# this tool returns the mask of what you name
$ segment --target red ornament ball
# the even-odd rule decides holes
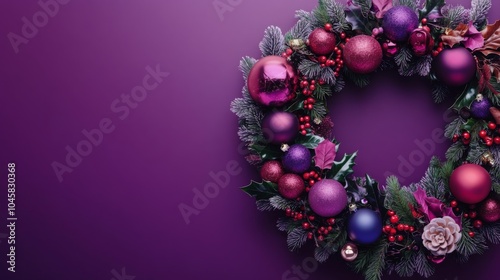
[[[279,161],[273,160],[271,161],[267,161],[262,167],[260,171],[261,177],[264,180],[269,181],[274,183],[278,183],[279,179],[284,175],[284,169],[282,165]]]
[[[247,81],[248,90],[251,97],[255,102],[261,105],[280,107],[295,98],[295,94],[299,81],[297,76],[294,71],[293,67],[288,63],[286,59],[278,56],[268,56],[257,61],[250,71]]]
[[[495,222],[499,220],[500,220],[500,200],[496,197],[489,197],[481,203],[478,208],[478,212],[479,216],[483,221],[488,222]]]
[[[343,54],[344,62],[347,68],[356,73],[361,74],[365,74],[370,73],[376,70],[380,65],[382,61],[383,55],[382,47],[380,45],[377,40],[370,36],[364,35],[359,35],[350,39],[345,45]]]
[[[299,197],[305,189],[305,185],[303,180],[299,175],[293,174],[285,174],[279,179],[278,184],[278,190],[280,194],[284,197],[288,199],[295,199]]]
[[[458,200],[468,204],[473,204],[478,203],[485,199],[490,193],[492,182],[489,173],[481,166],[474,164],[464,164],[454,170],[451,174],[449,184],[451,192]]]
[[[462,86],[468,83],[475,75],[477,66],[474,58],[470,51],[462,47],[458,47],[456,48],[443,50],[433,61],[433,69],[438,79],[449,86]]]
[[[317,55],[327,55],[333,52],[335,48],[336,44],[336,39],[333,33],[329,32],[322,28],[317,28],[312,31],[308,38],[308,44],[311,51]]]

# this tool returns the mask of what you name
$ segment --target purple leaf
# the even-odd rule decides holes
[[[315,154],[314,159],[316,167],[317,167],[323,170],[327,169],[331,169],[333,167],[334,161],[336,155],[335,146],[332,142],[328,140],[323,140],[315,149]]]
[[[391,8],[393,7],[393,1],[391,0],[373,0],[372,3],[373,7],[372,8],[376,13],[376,17],[380,19],[383,18],[384,14]]]
[[[464,41],[464,46],[469,49],[472,50],[483,47],[485,41],[481,33],[475,27],[472,23],[469,23],[468,30],[464,37],[468,38]]]

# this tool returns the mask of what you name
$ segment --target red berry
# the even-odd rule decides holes
[[[391,235],[395,235],[397,233],[396,229],[392,228],[391,227],[390,234]]]
[[[298,129],[303,130],[305,129],[305,125],[301,125],[299,126],[300,128]]]
[[[290,56],[291,54],[292,56],[293,50],[291,48],[287,48],[289,49],[286,49],[286,55]]]
[[[423,18],[421,21],[422,24],[425,25],[427,24],[428,20],[427,18]]]
[[[324,240],[324,236],[322,235],[321,234],[318,238],[319,241],[323,241]]]
[[[300,133],[305,136],[306,134],[307,136],[307,131],[306,130],[302,130]]]
[[[453,209],[454,208],[458,206],[458,202],[454,200],[450,202],[450,205]]]
[[[481,228],[482,226],[482,221],[480,220],[476,220],[473,222],[473,226],[476,228]]]
[[[396,239],[395,236],[392,235],[388,237],[389,242],[395,242]]]
[[[312,239],[313,237],[313,233],[312,232],[308,232],[307,237],[308,239]]]
[[[463,134],[462,132],[462,137],[465,139],[470,139],[470,133],[468,132],[464,132]]]
[[[397,230],[400,231],[404,231],[404,225],[402,224],[398,224],[397,226]]]
[[[396,215],[394,215],[390,217],[390,222],[393,224],[395,224],[399,222],[399,217]]]
[[[492,130],[496,129],[496,124],[494,122],[490,122],[488,123],[488,127],[491,131]]]
[[[297,219],[299,220],[303,219],[303,214],[299,213],[298,215],[297,213]]]
[[[327,221],[327,222],[329,225],[333,225],[335,222],[335,218],[329,218]]]
[[[409,231],[410,227],[410,226],[405,224],[404,227],[404,231]]]
[[[491,140],[486,140],[486,144],[485,142],[486,146],[488,146],[489,147],[493,145],[493,141]]]
[[[306,180],[308,180],[310,175],[307,171],[306,173],[303,174],[303,178]]]
[[[469,234],[468,235],[472,238],[475,236],[475,233],[471,231],[467,233]]]
[[[310,180],[309,183],[311,186],[314,185],[315,181],[314,180]]]
[[[315,216],[312,215],[308,217],[310,221],[314,221],[315,220]]]
[[[485,130],[480,130],[479,133],[479,137],[481,138],[485,138],[487,135],[487,131]]]
[[[314,91],[316,89],[315,85],[310,85],[309,88],[310,91]]]
[[[304,119],[306,122],[310,122],[310,116],[305,116]]]
[[[328,226],[327,229],[328,232],[330,232],[334,229],[333,228],[332,226]]]
[[[325,56],[319,56],[318,58],[318,62],[322,64],[326,63],[327,59],[327,57]]]
[[[459,138],[460,137],[456,134],[455,134],[452,139],[453,142],[457,142]]]
[[[331,31],[332,29],[332,24],[328,23],[326,23],[324,27],[325,30],[327,31]]]
[[[306,123],[305,126],[305,128],[310,128],[311,126],[311,124],[310,123]]]
[[[395,214],[396,213],[392,210],[388,210],[387,213],[388,216],[394,216]]]
[[[409,230],[410,232],[414,232],[415,230],[416,229],[412,226],[410,226]]]
[[[469,216],[471,219],[475,219],[477,216],[477,212],[475,211],[471,211],[469,214]]]
[[[396,238],[398,242],[404,241],[402,240],[404,239],[402,235],[397,235]]]
[[[389,234],[392,228],[390,225],[385,225],[383,228],[384,233]]]
[[[341,39],[345,39],[346,37],[346,35],[343,31],[340,35]]]
[[[472,139],[463,139],[463,143],[466,145],[470,144],[471,140]]]
[[[292,211],[291,210],[290,208],[287,208],[285,212],[286,214],[286,216],[291,216]]]
[[[493,140],[496,145],[500,145],[500,137],[498,136],[496,136],[496,138],[495,136]]]
[[[467,213],[465,213],[463,214],[464,218],[469,218],[469,214]]]
[[[308,222],[304,222],[302,225],[302,227],[306,230],[310,228],[310,224]]]

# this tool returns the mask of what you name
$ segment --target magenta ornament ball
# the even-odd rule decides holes
[[[278,192],[284,197],[288,199],[295,199],[299,197],[305,189],[305,184],[303,179],[299,176],[295,174],[285,174],[279,179],[278,184]]]
[[[404,42],[408,40],[412,32],[417,28],[419,24],[419,20],[417,14],[411,8],[404,6],[397,6],[388,10],[384,16],[382,26],[386,37],[395,42]]]
[[[333,52],[336,46],[336,39],[334,34],[325,30],[324,28],[315,28],[311,33],[308,38],[308,44],[312,52],[318,55],[327,55]]]
[[[286,60],[287,59],[277,56],[268,56],[257,61],[250,71],[247,81],[248,90],[251,97],[255,102],[261,105],[268,106],[279,107],[284,105],[295,98],[295,94],[298,82],[298,78],[293,68]]]
[[[359,35],[352,38],[345,44],[344,49],[343,56],[346,67],[352,71],[359,74],[367,74],[372,72],[376,70],[380,65],[382,61],[383,55],[382,47],[380,45],[377,40],[370,36],[364,35]]]
[[[473,164],[463,164],[453,171],[450,177],[449,183],[450,191],[457,200],[469,204],[475,204],[480,202],[488,196],[491,190],[492,182],[490,175],[484,168],[479,165]]]
[[[285,154],[282,159],[282,163],[285,169],[286,170],[293,173],[300,174],[305,172],[309,170],[311,163],[312,157],[311,153],[308,148],[300,144],[295,144],[290,146],[288,150]]]
[[[280,161],[274,160],[272,160],[270,161],[265,162],[260,171],[261,178],[266,181],[269,181],[274,183],[278,183],[278,181],[284,174],[284,169]]]
[[[462,86],[468,83],[476,75],[476,62],[472,54],[466,48],[460,47],[450,49],[445,49],[433,60],[433,69],[438,79],[449,86]]]
[[[323,179],[323,180],[316,182],[311,188],[309,192],[308,200],[311,208],[315,213],[323,217],[330,217],[335,216],[342,212],[347,205],[348,200],[347,193],[341,183],[335,180],[331,179]]]
[[[299,129],[299,121],[296,115],[290,113],[277,111],[268,113],[264,118],[261,125],[264,138],[269,142],[273,144],[279,144],[291,142],[297,136]]]

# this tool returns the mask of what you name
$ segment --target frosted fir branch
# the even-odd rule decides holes
[[[250,71],[254,65],[257,61],[257,60],[248,56],[244,56],[240,61],[239,68],[242,73],[243,73],[243,77],[246,83]]]
[[[444,20],[444,26],[445,26],[451,29],[455,29],[460,23],[468,24],[470,20],[470,14],[468,9],[466,9],[462,6],[461,5],[457,6],[445,5],[441,10]]]
[[[393,1],[395,6],[405,6],[409,7],[414,10],[418,10],[417,9],[420,5],[420,0],[401,0],[397,1]]]
[[[300,205],[300,203],[296,201],[286,199],[278,195],[279,196],[274,196],[269,199],[269,201],[272,207],[279,210],[286,210],[287,208],[294,209],[298,208]]]
[[[350,26],[346,18],[345,10],[345,6],[341,3],[336,2],[338,1],[327,0],[322,1],[324,2],[325,8],[330,18],[331,23],[334,31],[340,33],[340,32],[350,30]]]
[[[454,142],[446,152],[446,159],[453,162],[459,162],[463,156],[466,150],[466,146],[460,142],[456,142],[455,144]]]
[[[434,83],[433,86],[432,93],[433,99],[435,103],[439,103],[443,102],[448,95],[449,93],[449,88],[445,85],[441,83]]]
[[[339,76],[336,80],[335,84],[332,86],[332,90],[335,92],[341,92],[345,86],[345,81],[343,77],[341,76]]]
[[[276,225],[279,231],[283,231],[289,233],[295,228],[295,224],[292,219],[286,217],[282,217],[278,219]]]
[[[312,28],[308,20],[307,20],[302,19],[298,21],[286,35],[285,37],[288,41],[292,39],[301,39],[305,42],[308,38],[308,37],[312,30]]]
[[[273,207],[268,199],[264,199],[262,200],[257,200],[256,203],[257,209],[260,211],[272,211],[277,209]]]
[[[311,13],[307,11],[303,10],[298,10],[295,12],[295,16],[299,21],[303,21],[302,20],[310,22],[311,18]]]
[[[322,73],[322,69],[319,63],[307,59],[303,59],[299,64],[298,67],[298,71],[302,74],[311,79],[318,79],[320,78]]]
[[[246,85],[243,89],[243,98],[237,98],[231,102],[230,110],[238,116],[240,121],[240,127],[239,125],[238,135],[241,141],[247,143],[253,143],[258,142],[262,139],[261,126],[261,122],[264,116],[263,112],[260,108],[251,98],[249,94]]]
[[[473,141],[469,146],[470,147],[469,150],[467,157],[467,161],[472,162],[470,163],[480,164],[482,155],[488,151],[488,148],[481,144],[477,141]]]
[[[470,18],[474,25],[478,30],[482,30],[485,26],[487,22],[487,17],[488,13],[491,8],[492,5],[491,0],[472,0],[471,4],[470,17]]]
[[[405,254],[402,255],[402,256],[396,265],[395,268],[396,273],[401,277],[409,277],[413,276],[414,272],[414,265],[413,252],[410,251]]]
[[[260,42],[259,47],[262,53],[263,57],[275,55],[279,56],[284,52],[286,47],[284,37],[280,28],[275,26],[270,26],[266,28],[263,40]]]
[[[497,222],[493,223],[486,223],[481,227],[480,232],[483,235],[487,241],[491,243],[496,245],[500,244],[500,222]]]
[[[409,64],[411,61],[413,56],[409,48],[405,47],[404,46],[394,58],[394,60],[397,66],[401,68],[408,68]]]
[[[474,231],[470,220],[462,218],[462,237],[458,243],[456,249],[459,254],[463,256],[466,261],[469,256],[476,254],[482,254],[488,247],[485,242],[484,236],[478,234],[471,238],[467,233],[470,231]]]
[[[288,234],[287,239],[287,244],[290,251],[294,251],[304,245],[307,239],[307,231],[301,228],[295,228]]]
[[[326,262],[328,259],[334,252],[329,246],[322,246],[315,248],[314,254],[314,258],[319,262],[322,263]]]
[[[427,278],[433,275],[435,271],[435,268],[429,261],[423,250],[419,250],[414,260],[414,264],[415,270],[418,274],[426,278]]]
[[[352,3],[357,6],[360,7],[361,11],[361,12],[363,15],[363,16],[367,17],[371,9],[372,5],[372,0],[352,0]]]
[[[441,200],[445,198],[444,197],[446,192],[446,188],[444,187],[444,183],[442,178],[441,165],[437,157],[433,157],[430,162],[429,166],[420,182],[419,181],[419,186],[424,188],[428,196],[434,197]]]
[[[313,109],[311,112],[311,115],[312,119],[316,119],[317,118],[322,119],[327,115],[328,111],[326,106],[323,101],[319,101],[319,100],[314,104]]]
[[[457,117],[457,118],[447,125],[445,129],[445,137],[452,139],[454,135],[459,133],[463,124],[464,124],[464,120],[460,117]]]
[[[336,77],[334,76],[334,72],[332,68],[328,67],[324,67],[320,70],[320,74],[319,79],[322,79],[326,84],[331,85],[335,84],[336,80]]]
[[[424,56],[418,59],[416,65],[416,73],[423,77],[428,76],[431,70],[432,62],[432,57],[429,55],[425,56]]]

